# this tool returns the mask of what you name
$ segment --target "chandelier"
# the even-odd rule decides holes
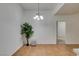
[[[38,4],[37,11],[34,17],[33,18],[33,19],[38,20],[43,20],[44,18],[41,14],[40,16],[39,7],[39,2]]]

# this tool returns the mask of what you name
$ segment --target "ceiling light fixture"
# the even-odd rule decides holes
[[[39,8],[39,4],[38,2],[38,6],[36,14],[33,18],[33,19],[38,20],[43,20],[44,18],[41,14],[40,16]]]

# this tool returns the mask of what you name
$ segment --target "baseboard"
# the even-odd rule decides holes
[[[21,45],[17,48],[16,49],[12,54],[11,56],[15,56],[14,55],[18,50],[19,52],[19,48],[20,49],[24,46],[22,45]]]

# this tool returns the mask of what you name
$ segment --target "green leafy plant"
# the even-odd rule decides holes
[[[32,35],[34,32],[32,29],[33,29],[31,25],[26,22],[25,23],[21,25],[21,34],[23,35],[24,34],[26,38],[27,42],[27,46],[29,46],[29,39]]]

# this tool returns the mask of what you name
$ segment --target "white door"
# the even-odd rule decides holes
[[[65,37],[66,33],[65,35],[66,27],[66,22],[64,21],[57,21],[57,25],[56,23],[57,27],[57,44],[65,44]]]

